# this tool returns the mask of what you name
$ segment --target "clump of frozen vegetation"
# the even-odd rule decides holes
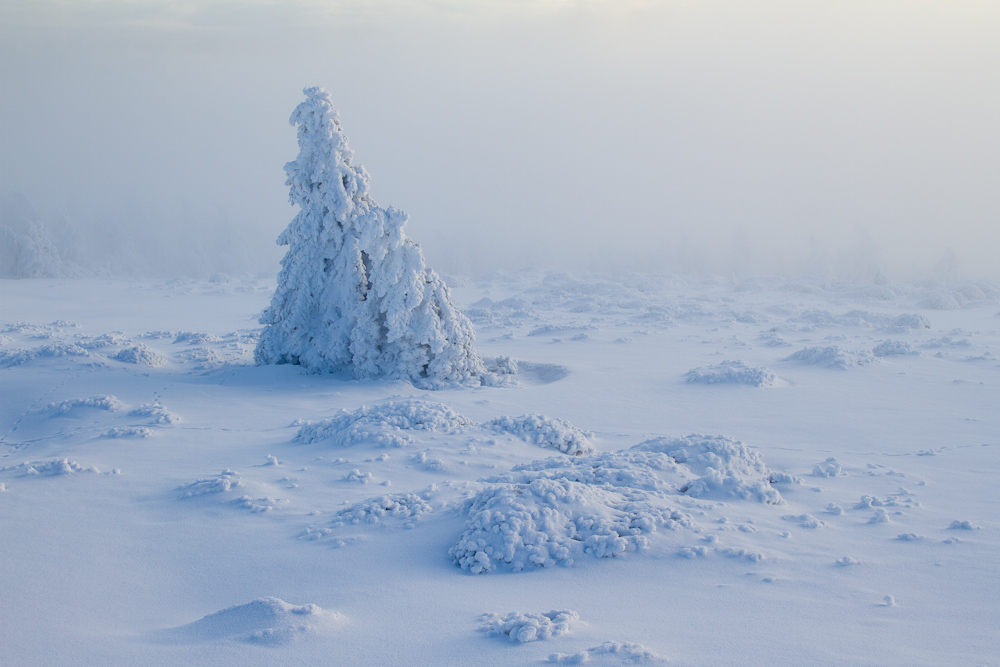
[[[595,647],[590,648],[586,651],[572,654],[555,653],[548,656],[548,662],[559,664],[581,664],[590,662],[592,658],[608,656],[622,664],[650,664],[666,662],[663,657],[647,649],[642,644],[626,642],[617,642],[607,641]]]
[[[469,517],[466,529],[449,552],[457,564],[475,574],[506,568],[516,572],[531,567],[570,565],[581,556],[612,557],[643,549],[648,545],[647,535],[660,529],[677,530],[694,526],[690,516],[671,503],[672,486],[657,474],[682,475],[681,467],[664,454],[633,449],[581,457],[562,457],[516,466],[510,472],[484,480],[486,487],[467,502],[464,511]]]
[[[215,477],[198,480],[185,484],[178,488],[179,498],[183,499],[206,495],[228,492],[235,488],[240,488],[246,485],[237,472],[227,469]]]
[[[101,437],[112,439],[143,439],[152,437],[153,431],[147,427],[139,426],[117,426],[105,431]]]
[[[741,361],[730,361],[726,360],[719,364],[691,369],[686,375],[687,381],[693,383],[704,383],[708,384],[727,383],[742,384],[757,387],[773,387],[776,378],[775,374],[769,369],[752,365]]]
[[[81,271],[60,246],[60,241],[70,242],[69,230],[64,221],[60,220],[62,224],[50,225],[40,218],[23,196],[15,194],[4,198],[0,203],[0,278],[63,278],[81,275]]]
[[[300,428],[295,439],[306,444],[329,440],[340,446],[350,446],[360,443],[371,443],[381,447],[402,447],[412,442],[412,437],[403,431],[411,430],[434,431],[454,433],[474,423],[445,405],[416,399],[408,399],[369,407],[365,406],[350,412],[343,410],[336,417],[307,424]]]
[[[165,636],[188,641],[210,641],[233,640],[254,644],[271,645],[282,645],[305,637],[328,635],[340,625],[344,618],[341,613],[325,610],[315,604],[293,605],[273,597],[264,597],[242,605],[232,607],[204,617],[196,622],[167,631]]]
[[[178,423],[182,421],[180,417],[170,411],[157,401],[152,403],[143,405],[129,412],[129,416],[140,417],[145,417],[151,419],[155,424],[166,425]]]
[[[285,166],[291,203],[299,206],[299,212],[277,241],[288,246],[272,301],[259,320],[265,326],[254,354],[258,364],[297,363],[312,372],[350,371],[357,378],[383,377],[404,379],[427,389],[459,383],[479,383],[487,372],[474,347],[474,332],[471,324],[452,303],[447,285],[434,271],[426,267],[421,250],[403,233],[408,216],[394,207],[383,209],[369,195],[369,174],[355,163],[338,115],[327,93],[320,88],[307,88],[306,99],[294,110],[289,123],[298,126],[299,156]]]
[[[12,367],[43,358],[82,357],[90,357],[91,353],[83,347],[75,343],[59,342],[27,349],[19,348],[0,352],[0,367]]]
[[[56,415],[64,415],[74,411],[80,408],[90,408],[104,410],[111,412],[118,412],[128,407],[113,395],[106,395],[87,398],[73,399],[68,400],[58,403],[51,403],[46,407],[46,411]]]
[[[167,363],[167,359],[144,344],[138,344],[123,349],[111,358],[121,362],[154,367],[160,366]]]
[[[872,362],[875,357],[871,352],[865,351],[857,353],[852,353],[837,346],[828,346],[822,347],[816,346],[814,347],[805,347],[785,358],[784,360],[841,369],[847,369],[853,366],[866,365]]]
[[[765,466],[760,454],[744,443],[725,436],[691,435],[678,438],[663,437],[651,439],[632,448],[637,450],[664,453],[672,460],[680,464],[697,477],[680,486],[680,492],[694,497],[751,499],[770,504],[779,504],[783,502],[779,492],[770,485],[774,483],[786,483],[797,481],[788,475],[771,471]]]
[[[873,348],[872,353],[877,357],[901,356],[910,355],[920,355],[919,351],[914,349],[908,342],[901,341],[897,341],[889,339],[884,341]]]
[[[83,472],[96,473],[101,472],[95,466],[85,467],[72,460],[65,458],[46,461],[25,462],[18,465],[5,468],[2,470],[9,470],[27,476],[57,476],[66,475]]]
[[[542,415],[527,414],[518,417],[502,416],[485,423],[484,427],[495,432],[511,434],[542,447],[555,449],[563,453],[578,456],[590,453],[593,449],[588,439],[588,434],[563,420]]]
[[[576,611],[564,610],[554,610],[546,613],[533,613],[511,612],[504,616],[494,613],[483,614],[480,618],[480,630],[496,636],[508,636],[513,641],[524,643],[549,639],[569,632],[572,624],[579,621],[579,615]]]

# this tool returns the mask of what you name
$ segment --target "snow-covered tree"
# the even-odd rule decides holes
[[[434,271],[426,267],[421,250],[403,233],[408,216],[394,207],[383,209],[369,196],[369,175],[361,165],[355,164],[337,112],[323,88],[305,88],[306,100],[296,107],[289,122],[298,126],[299,156],[285,166],[291,202],[301,210],[277,240],[280,245],[288,245],[274,298],[259,320],[265,326],[254,355],[258,364],[293,363],[315,372],[351,371],[357,378],[384,377],[405,379],[425,388],[481,380],[487,373],[474,347],[474,330],[466,317],[453,306],[447,286]]]

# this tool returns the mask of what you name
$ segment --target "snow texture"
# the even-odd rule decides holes
[[[125,409],[126,405],[112,395],[67,400],[60,403],[50,403],[46,408],[47,411],[55,415],[65,415],[76,411],[82,408],[91,408],[115,412]]]
[[[160,366],[167,363],[167,359],[147,346],[142,344],[127,347],[116,354],[112,358],[121,362],[154,367]]]
[[[776,377],[770,369],[756,366],[739,361],[727,361],[715,365],[691,369],[686,375],[687,381],[693,383],[715,384],[719,383],[742,384],[757,387],[773,387]]]
[[[811,365],[825,366],[829,368],[846,369],[856,366],[870,364],[874,357],[871,352],[863,351],[859,353],[852,353],[837,346],[820,346],[803,348],[784,359],[786,361],[793,361]]]
[[[307,88],[306,99],[294,110],[289,123],[298,126],[299,156],[285,166],[291,201],[300,211],[278,239],[280,245],[289,245],[272,301],[259,320],[265,326],[255,352],[257,364],[297,363],[313,373],[349,371],[357,378],[383,377],[407,380],[423,388],[437,388],[462,383],[479,383],[486,370],[474,347],[475,334],[471,323],[454,307],[446,284],[434,271],[426,267],[421,250],[404,233],[407,215],[393,207],[383,209],[369,196],[369,174],[355,163],[338,115],[327,93],[320,88]]]
[[[578,456],[590,453],[593,449],[588,439],[588,434],[563,420],[542,415],[528,414],[517,417],[503,416],[484,423],[484,427],[495,432],[512,434],[538,446],[555,449],[569,455]]]
[[[404,431],[412,430],[454,433],[474,423],[443,404],[415,399],[393,401],[371,407],[364,406],[351,412],[344,410],[335,417],[301,426],[295,440],[306,444],[327,441],[345,447],[363,443],[370,443],[382,447],[401,447],[413,442],[413,438]]]
[[[586,651],[572,654],[555,653],[548,656],[548,662],[558,664],[579,664],[590,663],[593,659],[609,658],[619,664],[635,664],[639,665],[665,663],[665,658],[649,650],[645,646],[636,643],[607,641],[598,646],[590,648]]]
[[[637,445],[634,449],[653,452],[662,452],[699,477],[686,483],[680,488],[681,492],[694,497],[723,499],[728,498],[751,499],[770,504],[779,504],[783,502],[780,494],[770,483],[795,481],[791,477],[768,470],[759,454],[744,443],[725,436],[714,436],[693,434],[682,438],[656,438]]]
[[[331,634],[345,619],[340,613],[325,610],[315,604],[293,605],[273,597],[263,597],[245,604],[232,607],[209,615],[190,624],[164,632],[164,638],[181,643],[232,641],[262,645],[278,646],[312,636],[325,636]]]
[[[553,637],[568,633],[573,623],[579,621],[579,614],[573,611],[567,610],[557,611],[553,610],[546,613],[533,613],[511,612],[504,616],[494,613],[487,613],[480,617],[480,630],[496,636],[507,636],[513,641],[520,643],[548,640]]]

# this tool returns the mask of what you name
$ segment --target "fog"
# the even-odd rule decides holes
[[[530,1],[239,2],[226,0],[175,2],[13,0],[0,5],[0,195],[18,194],[85,264],[104,266],[108,273],[151,275],[274,272],[283,251],[273,241],[292,218],[282,167],[296,156],[295,130],[286,123],[305,86],[319,85],[331,92],[358,160],[370,172],[375,200],[410,213],[408,231],[439,271],[469,275],[536,265],[571,270],[642,270],[735,276],[815,273],[862,280],[1000,278],[1000,6],[993,2],[680,0],[661,2],[544,0]]]

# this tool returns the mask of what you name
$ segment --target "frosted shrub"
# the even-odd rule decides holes
[[[408,216],[393,207],[382,209],[369,195],[369,174],[356,163],[328,94],[320,88],[307,88],[306,99],[294,110],[289,123],[298,126],[299,156],[285,166],[291,201],[300,211],[277,240],[280,245],[288,245],[274,298],[259,320],[265,326],[254,355],[258,364],[296,363],[312,372],[348,371],[358,378],[383,377],[404,379],[426,388],[479,381],[487,373],[474,347],[474,331],[469,321],[452,304],[448,288],[437,274],[425,266],[421,250],[403,233]]]

